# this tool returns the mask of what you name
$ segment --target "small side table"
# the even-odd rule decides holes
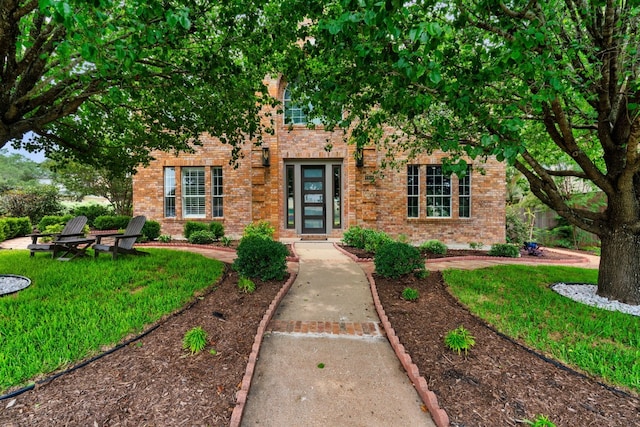
[[[54,242],[53,255],[51,256],[55,259],[58,252],[62,252],[62,255],[58,256],[57,259],[61,261],[68,261],[78,257],[86,256],[86,250],[95,242],[96,238],[83,238],[81,239],[71,239]]]

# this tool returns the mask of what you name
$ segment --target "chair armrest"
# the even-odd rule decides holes
[[[140,237],[144,234],[130,234],[126,235],[122,234],[124,235],[115,236],[115,240],[114,244],[117,248],[119,245],[120,240],[127,238],[131,238],[136,237],[134,238]]]
[[[123,233],[108,233],[104,234],[97,234],[95,235],[96,241],[97,244],[101,244],[101,239],[104,237],[114,237],[116,238],[123,235]]]
[[[32,244],[36,244],[37,243],[37,239],[41,237],[49,237],[58,236],[61,234],[59,233],[34,233],[30,234],[27,234],[26,237],[31,237],[32,241]]]

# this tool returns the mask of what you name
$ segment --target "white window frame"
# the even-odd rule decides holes
[[[443,174],[441,165],[427,165],[427,170],[425,179],[426,185],[426,205],[428,218],[451,218],[452,208],[451,177]],[[448,210],[448,215],[446,214]]]
[[[164,167],[164,202],[163,211],[164,217],[169,218],[174,218],[177,216],[176,207],[176,186],[175,167]],[[172,212],[169,210],[172,209]]]
[[[471,177],[471,168],[472,167],[468,166],[465,176],[458,178],[458,214],[459,218],[471,218],[472,213],[471,198],[472,194],[471,185],[472,182]],[[462,215],[463,204],[463,200],[467,200],[468,211],[466,215]]]
[[[420,165],[407,165],[407,218],[420,218]],[[417,209],[415,215],[411,215],[411,208],[410,210],[411,201],[416,205]]]
[[[206,218],[206,195],[205,172],[204,167],[183,167],[181,170],[182,178],[181,176],[182,187],[183,217],[188,218]],[[189,182],[193,179],[197,180],[195,183]],[[198,209],[194,213],[194,207]]]
[[[223,174],[223,169],[221,166],[211,167],[211,177],[212,207],[212,217],[219,218],[224,217],[224,204],[223,197],[224,199]]]

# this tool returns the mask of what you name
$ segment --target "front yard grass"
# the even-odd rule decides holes
[[[640,393],[640,317],[604,310],[573,301],[554,292],[548,285],[559,282],[597,283],[597,271],[570,267],[508,265],[470,271],[448,270],[443,273],[445,279],[454,295],[474,313],[503,333],[520,341],[544,354],[586,373],[603,378],[610,384],[623,386]]]
[[[224,270],[223,263],[192,253],[159,249],[144,249],[152,255],[146,257],[124,256],[114,261],[109,257],[76,259],[70,262],[62,262],[52,259],[46,254],[38,254],[31,259],[27,250],[0,251],[0,274],[16,274],[30,278],[33,284],[18,293],[0,297],[0,392],[28,383],[38,377],[69,366],[116,345],[129,335],[139,333],[148,325],[183,306],[199,292],[217,282]]]

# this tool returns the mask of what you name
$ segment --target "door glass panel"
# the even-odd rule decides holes
[[[304,183],[304,190],[318,191],[322,191],[323,189],[323,182],[321,181],[308,181]]]
[[[304,178],[322,178],[324,175],[324,170],[320,168],[312,168],[306,169],[306,167],[303,171],[303,174]]]
[[[321,219],[305,219],[304,222],[304,227],[310,229],[320,229],[324,228],[324,221]]]
[[[304,198],[305,203],[323,203],[324,195],[322,194],[306,194],[305,193]]]
[[[304,214],[308,216],[323,216],[323,207],[321,206],[305,206],[304,210]]]

